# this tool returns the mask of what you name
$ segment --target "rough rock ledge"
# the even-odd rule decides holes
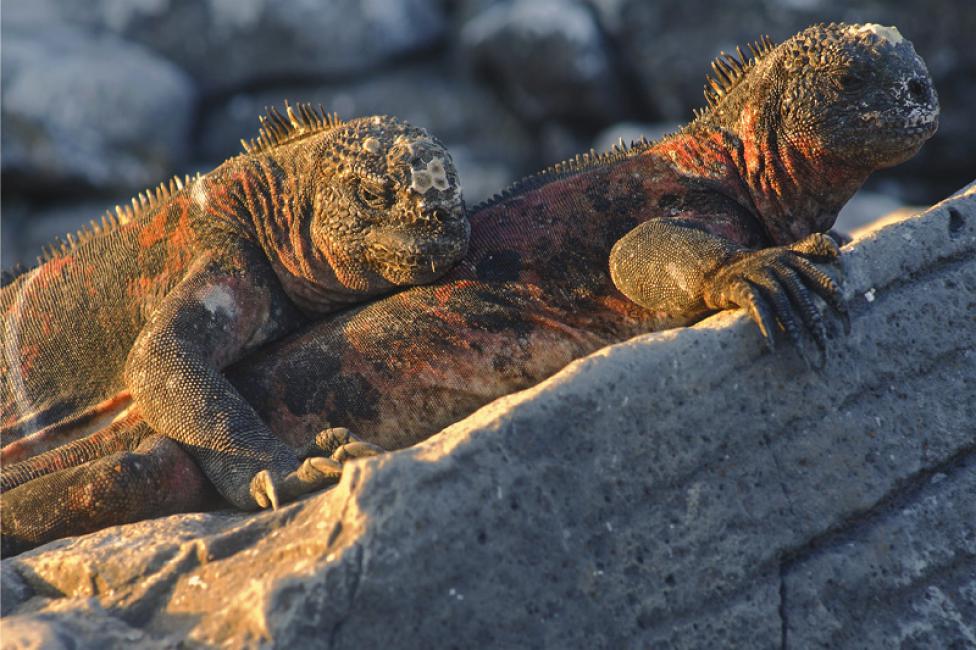
[[[176,645],[371,647],[851,648],[976,646],[976,189],[975,185],[921,214],[862,236],[845,248],[846,285],[853,325],[851,335],[835,339],[825,371],[809,371],[793,353],[769,356],[743,314],[721,314],[691,328],[642,336],[582,359],[535,388],[499,400],[414,448],[352,465],[337,488],[275,511],[254,515],[226,512],[173,516],[59,541],[2,562],[3,647],[172,647]]]

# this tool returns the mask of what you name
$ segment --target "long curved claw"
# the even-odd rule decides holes
[[[312,457],[304,460],[299,468],[285,477],[281,485],[281,492],[289,501],[303,495],[337,483],[342,476],[342,465],[332,459],[321,457]]]
[[[277,488],[268,470],[262,470],[253,477],[250,484],[250,494],[254,499],[259,508],[264,509],[270,507],[274,510],[277,510],[280,501]]]
[[[308,454],[327,456],[336,461],[343,462],[352,459],[378,455],[387,452],[383,448],[363,440],[356,436],[348,429],[344,427],[336,427],[321,431],[307,451]]]
[[[841,319],[845,334],[850,334],[850,320],[846,306],[842,301],[840,288],[832,278],[807,259],[799,256],[792,256],[789,262],[794,271],[798,272],[801,279],[826,302]]]
[[[791,305],[791,311],[798,312],[805,329],[816,345],[818,353],[818,358],[816,363],[811,362],[800,339],[799,326],[795,335],[791,333],[791,338],[795,348],[809,368],[822,369],[827,365],[827,328],[819,311],[810,296],[810,292],[792,269],[784,265],[773,267],[772,272],[776,277],[778,286],[785,289]]]
[[[775,330],[775,320],[768,305],[756,287],[746,280],[742,280],[738,284],[735,291],[737,304],[746,308],[751,317],[758,326],[767,348],[771,351],[775,350],[775,340],[773,334]]]
[[[807,330],[811,335],[821,352],[826,350],[827,331],[826,326],[820,313],[810,296],[808,290],[803,284],[796,272],[784,265],[776,267],[774,270],[780,285],[786,288],[792,302],[797,308]]]
[[[363,441],[355,441],[343,445],[334,451],[331,457],[334,461],[343,462],[352,459],[369,457],[384,454],[386,450],[374,444]]]
[[[808,367],[824,368],[827,358],[828,325],[813,299],[813,294],[820,296],[843,321],[845,333],[850,331],[850,321],[837,284],[832,277],[814,265],[813,261],[829,262],[837,259],[841,253],[837,243],[825,234],[815,233],[791,245],[747,252],[738,256],[709,279],[709,285],[706,291],[706,304],[712,307],[723,308],[744,307],[757,324],[767,346],[771,351],[775,346],[774,334],[777,329],[782,329]],[[808,332],[820,352],[819,365],[810,362],[803,345],[804,332]]]
[[[276,480],[268,470],[259,471],[253,478],[250,485],[250,494],[259,508],[278,508],[280,503],[286,503],[303,495],[325,488],[338,482],[343,472],[343,463],[352,459],[374,456],[386,452],[383,448],[358,438],[345,428],[339,427],[321,431],[298,455],[304,459],[298,468]]]
[[[319,457],[312,457],[304,460],[299,468],[289,473],[277,482],[268,470],[263,470],[255,475],[250,483],[250,493],[259,507],[263,509],[270,507],[275,510],[282,504],[303,495],[321,489],[338,481],[342,473],[342,464],[329,458]]]
[[[814,233],[788,246],[788,249],[816,261],[828,262],[837,259],[840,255],[840,249],[836,242],[829,236],[823,233]]]
[[[801,333],[794,314],[794,310],[789,298],[789,294],[785,292],[773,272],[774,266],[764,270],[755,281],[767,300],[772,303],[776,317],[781,327],[787,334],[791,342],[802,355],[802,348]]]

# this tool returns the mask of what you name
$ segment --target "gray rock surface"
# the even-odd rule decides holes
[[[4,638],[13,646],[127,647],[133,640],[170,647],[181,640],[208,645],[298,647],[555,647],[755,648],[970,647],[976,627],[976,521],[973,494],[976,475],[976,184],[918,216],[872,232],[844,248],[845,290],[854,324],[850,335],[835,338],[826,370],[808,371],[794,354],[768,355],[753,325],[741,313],[721,314],[694,327],[641,336],[578,361],[537,387],[500,399],[414,448],[350,464],[338,487],[280,509],[255,515],[230,512],[178,515],[57,541],[1,563]]]
[[[94,36],[69,27],[55,26],[29,32],[16,29],[4,30],[2,66],[2,173],[16,180],[15,188],[41,190],[59,186],[85,186],[105,190],[137,191],[159,182],[186,158],[196,92],[188,77],[178,68],[141,47],[108,35]]]

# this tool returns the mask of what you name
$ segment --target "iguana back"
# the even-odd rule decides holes
[[[196,254],[188,221],[186,179],[161,187],[160,196],[103,219],[103,227],[85,232],[36,268],[14,277],[0,292],[0,311],[3,315],[3,383],[0,391],[3,444],[84,410],[125,389],[121,372],[132,343],[160,302],[185,275],[189,262]]]

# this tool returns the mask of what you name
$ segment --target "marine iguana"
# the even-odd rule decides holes
[[[806,330],[820,348],[826,348],[827,329],[813,295],[842,310],[835,281],[810,262],[836,259],[838,248],[824,233],[832,225],[837,211],[872,171],[908,160],[937,129],[938,100],[923,61],[893,27],[821,23],[775,46],[766,38],[750,47],[751,57],[722,55],[707,89],[708,106],[685,128],[657,143],[643,142],[600,155],[587,154],[526,179],[472,210],[472,241],[466,259],[434,284],[412,288],[324,320],[249,357],[229,370],[227,376],[281,438],[298,449],[312,441],[326,447],[346,433],[326,426],[348,427],[388,450],[414,444],[493,399],[538,382],[576,358],[635,334],[686,324],[714,310],[746,308],[770,345],[780,328],[796,343]],[[162,511],[157,502],[138,493],[140,477],[197,477],[166,503],[167,512],[200,507],[202,478],[179,448],[155,449],[160,439],[135,415],[98,439],[77,440],[71,454],[58,450],[13,468],[24,483],[2,497],[3,534],[6,553],[102,525],[150,517]],[[89,500],[73,497],[79,486],[118,508],[94,508]],[[140,464],[141,470],[113,471],[120,462]],[[64,508],[52,512],[42,506],[64,497]]]
[[[271,108],[256,139],[244,143],[244,151],[201,177],[172,180],[136,200],[41,260],[36,268],[7,279],[0,295],[3,337],[0,426],[5,464],[57,443],[58,422],[104,421],[113,406],[133,399],[148,424],[186,447],[227,500],[241,509],[264,507],[276,499],[276,485],[304,476],[315,486],[316,468],[328,473],[333,466],[315,457],[306,461],[299,475],[299,458],[272,433],[221,372],[224,368],[261,345],[297,328],[311,315],[321,315],[399,287],[432,281],[451,267],[466,252],[469,230],[457,173],[448,151],[424,130],[383,115],[343,121],[319,108],[286,105],[284,114]]]

